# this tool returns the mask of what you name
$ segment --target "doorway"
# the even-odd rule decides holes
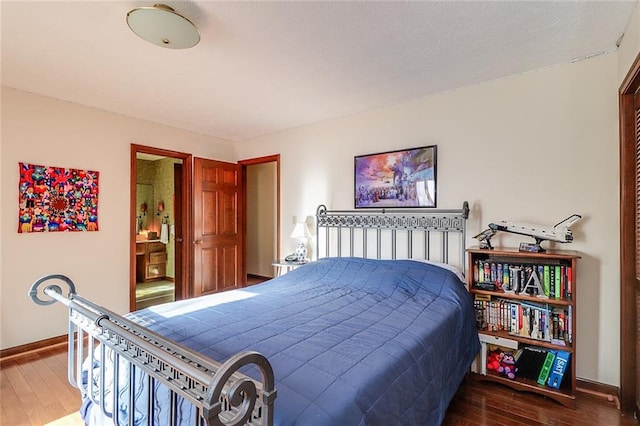
[[[136,293],[138,256],[144,256],[139,242],[135,241],[139,231],[138,217],[141,209],[137,199],[138,158],[181,160],[173,161],[174,175],[173,217],[169,216],[167,224],[169,228],[169,239],[174,241],[175,269],[173,278],[174,288],[173,296],[175,300],[186,299],[197,295],[194,289],[194,251],[191,244],[192,240],[196,248],[200,248],[195,241],[193,183],[193,158],[191,154],[132,144],[131,149],[131,190],[130,226],[131,232],[130,257],[131,261],[130,276],[130,311],[136,310]],[[240,222],[242,247],[247,247],[247,204],[257,203],[263,214],[266,208],[273,209],[275,231],[266,238],[264,233],[259,233],[260,245],[272,244],[274,253],[268,261],[270,266],[271,261],[279,258],[280,236],[280,154],[245,160],[238,162],[241,172],[241,215]],[[247,199],[254,196],[254,189],[247,190],[247,180],[248,168],[269,163],[275,175],[275,191],[269,203],[260,203],[257,198]],[[256,254],[242,250],[239,268],[243,275],[239,281],[240,286],[257,283],[273,276],[267,272],[247,272],[247,258]],[[160,200],[156,196],[153,202],[148,202],[146,209],[148,215],[152,208],[154,213],[158,217],[158,201],[164,201],[164,211],[168,209],[166,200]],[[143,267],[148,267],[152,259],[153,247],[144,251],[149,263]],[[154,261],[158,261],[158,255],[154,255]],[[156,276],[158,282],[163,280]],[[145,238],[138,236],[139,240]]]
[[[136,310],[175,300],[180,300],[190,297],[189,246],[185,241],[190,241],[189,233],[191,228],[190,194],[191,158],[190,154],[131,144],[131,226],[130,311]]]
[[[239,161],[242,171],[245,206],[244,211],[245,236],[246,240],[245,246],[246,278],[247,285],[255,284],[274,277],[274,269],[271,265],[273,261],[279,259],[280,235],[280,155],[274,155]]]

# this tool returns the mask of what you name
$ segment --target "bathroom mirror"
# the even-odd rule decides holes
[[[152,184],[136,184],[136,204],[137,234],[140,234],[141,231],[154,230],[155,211],[154,200],[154,190]]]

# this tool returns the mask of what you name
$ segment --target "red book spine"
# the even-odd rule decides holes
[[[518,308],[518,324],[519,328],[518,330],[518,334],[523,334],[523,326],[524,328],[523,319],[523,312],[522,305],[519,305]]]

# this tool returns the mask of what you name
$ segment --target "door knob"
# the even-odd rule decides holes
[[[199,240],[195,240],[194,243],[195,244],[200,245],[204,242],[203,241],[202,239],[197,239]]]
[[[179,237],[176,237],[175,240],[177,242],[183,242],[183,239]]]

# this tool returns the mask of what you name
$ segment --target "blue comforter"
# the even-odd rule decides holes
[[[441,423],[448,405],[479,348],[471,299],[464,286],[453,273],[434,265],[413,261],[391,261],[354,258],[326,258],[301,267],[283,276],[252,287],[149,308],[130,315],[134,320],[167,337],[221,362],[242,350],[255,350],[265,355],[273,365],[278,395],[275,404],[275,425],[436,425]]]

